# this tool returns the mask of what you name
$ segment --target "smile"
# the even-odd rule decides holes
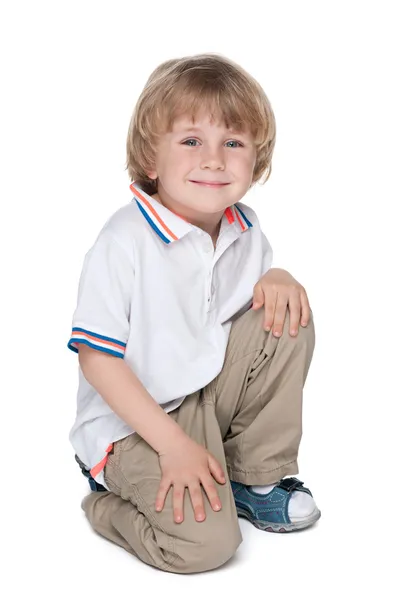
[[[228,183],[211,182],[195,181],[191,181],[190,179],[190,182],[195,184],[207,187],[214,188],[220,188],[230,184]]]

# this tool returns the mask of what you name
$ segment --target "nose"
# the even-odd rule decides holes
[[[201,162],[200,167],[203,169],[220,170],[224,170],[225,166],[224,156],[223,153],[223,149],[219,148],[218,149],[207,147],[204,144],[202,151]]]

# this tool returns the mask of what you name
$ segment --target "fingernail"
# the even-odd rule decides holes
[[[216,503],[215,508],[216,510],[220,510],[221,509],[221,505],[217,504]]]
[[[277,338],[278,337],[280,336],[280,332],[276,331],[275,330],[274,334]]]
[[[268,333],[270,331],[270,327],[269,326],[265,326],[265,329]]]

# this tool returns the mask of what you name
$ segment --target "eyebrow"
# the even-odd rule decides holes
[[[204,131],[200,128],[195,126],[190,126],[192,127],[187,127],[180,129],[177,130],[177,133],[182,134],[180,133],[195,132],[202,132]],[[245,135],[245,133],[246,132],[232,129],[227,129],[228,132],[231,133],[235,135],[239,134]]]
[[[198,127],[194,126],[189,126],[191,127],[185,127],[178,130],[180,132],[187,132],[191,131],[202,132],[202,129]]]

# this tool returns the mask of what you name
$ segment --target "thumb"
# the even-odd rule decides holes
[[[262,291],[261,287],[256,286],[254,289],[253,299],[253,303],[252,308],[255,310],[261,307],[264,303],[264,295]]]
[[[222,468],[218,461],[214,458],[212,454],[208,453],[208,461],[209,469],[216,481],[222,484],[225,483],[226,479]]]

